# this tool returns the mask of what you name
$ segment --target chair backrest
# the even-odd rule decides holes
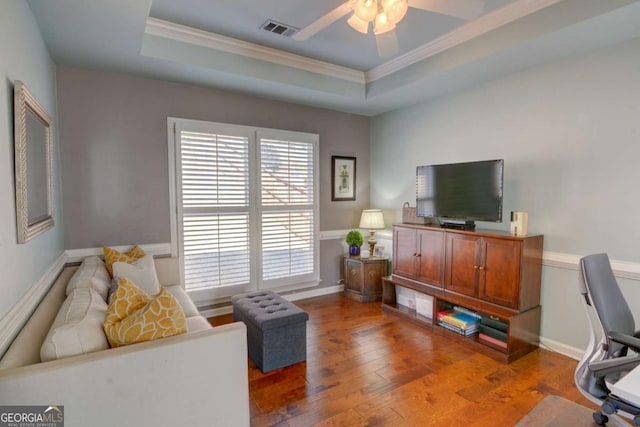
[[[604,333],[603,341],[607,344],[606,351],[607,357],[618,356],[624,354],[618,354],[625,346],[610,341],[606,336],[611,330],[633,336],[635,332],[635,322],[631,311],[620,289],[613,273],[607,253],[586,256],[580,260],[580,292],[588,297],[593,306]]]

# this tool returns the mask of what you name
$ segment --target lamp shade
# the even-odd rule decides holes
[[[381,210],[373,209],[368,210],[364,210],[362,213],[359,227],[363,229],[372,230],[381,229],[385,228],[384,222],[383,215]]]

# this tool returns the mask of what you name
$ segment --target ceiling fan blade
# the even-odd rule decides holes
[[[411,7],[425,10],[455,17],[467,20],[471,20],[476,18],[481,15],[484,9],[485,1],[483,0],[409,0],[408,4]]]
[[[386,58],[391,56],[398,52],[398,42],[395,30],[392,30],[375,36],[378,53],[381,58]]]
[[[293,34],[292,38],[297,41],[304,41],[335,22],[346,15],[353,10],[351,6],[351,0],[349,0],[328,13],[301,30]]]

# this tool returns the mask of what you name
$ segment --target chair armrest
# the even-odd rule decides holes
[[[609,339],[617,343],[623,344],[635,351],[635,352],[640,353],[640,339],[629,335],[620,333],[615,331],[611,331],[608,335]]]
[[[622,357],[591,362],[588,364],[588,368],[594,375],[597,378],[603,377],[612,374],[631,370],[640,364],[640,356],[630,356],[628,357]]]

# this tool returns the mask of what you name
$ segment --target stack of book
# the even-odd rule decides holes
[[[453,309],[441,311],[437,313],[437,324],[449,330],[464,336],[470,336],[478,332],[481,318],[479,314],[465,308],[455,306]]]
[[[503,349],[507,349],[507,329],[508,325],[507,322],[492,316],[483,315],[480,322],[478,339],[482,342],[488,343]]]

